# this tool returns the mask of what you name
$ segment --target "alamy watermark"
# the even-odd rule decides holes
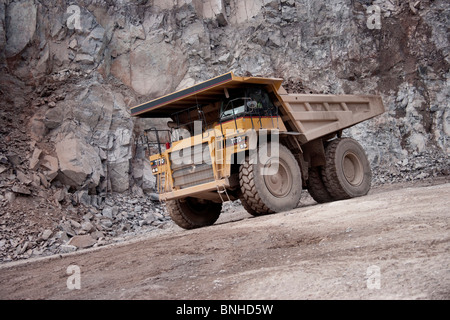
[[[75,5],[71,5],[67,8],[66,13],[71,15],[67,18],[67,20],[66,24],[68,28],[72,30],[73,29],[80,30],[82,29],[81,24],[81,10],[79,6]]]
[[[278,170],[279,160],[279,134],[278,130],[259,130],[249,129],[238,133],[236,129],[227,129],[223,132],[216,128],[204,131],[203,130],[201,121],[195,121],[194,124],[193,136],[187,129],[176,129],[173,135],[177,140],[171,151],[171,162],[176,165],[187,164],[187,165],[212,164],[212,157],[214,158],[214,163],[219,164],[242,164],[246,157],[250,164],[263,164],[261,173],[264,175],[274,175]],[[212,156],[210,148],[211,143],[205,144],[201,144],[207,139],[214,139]],[[219,157],[218,153],[223,153]]]
[[[66,284],[68,289],[71,290],[80,290],[81,288],[81,270],[79,266],[75,265],[71,265],[67,267],[66,272],[69,276],[67,279]]]
[[[377,5],[372,5],[367,7],[367,11],[366,11],[368,15],[366,24],[368,29],[372,30],[377,29],[381,29],[381,8]]]
[[[367,288],[371,290],[375,289],[379,290],[381,287],[381,270],[379,266],[374,265],[367,267],[366,274],[367,279],[366,282]]]

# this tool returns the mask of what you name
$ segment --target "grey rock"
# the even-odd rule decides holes
[[[59,246],[59,252],[62,253],[68,253],[73,252],[77,250],[77,247],[73,245],[65,244],[63,244]]]
[[[83,216],[83,218],[86,222],[87,221],[91,220],[94,216],[92,212],[89,212],[87,213]]]
[[[67,243],[65,242],[69,241],[69,237],[66,231],[57,231],[55,235],[55,239],[59,241],[61,243]]]
[[[153,211],[153,215],[156,219],[163,220],[164,220],[164,216],[160,213],[155,211],[154,213]]]
[[[41,236],[41,238],[45,241],[49,239],[53,232],[52,231],[52,230],[47,229],[45,230],[44,230]]]
[[[18,180],[23,184],[27,185],[31,184],[32,180],[28,175],[23,172],[19,170],[17,170],[16,175]]]
[[[72,237],[67,244],[67,245],[71,245],[76,247],[77,248],[87,248],[93,246],[96,242],[96,240],[89,235],[77,235],[73,237]]]
[[[94,64],[94,57],[91,56],[87,54],[79,54],[75,56],[75,61],[79,63],[88,64]]]
[[[7,57],[13,57],[22,51],[31,41],[36,31],[37,13],[37,8],[33,0],[23,0],[21,1],[13,2],[7,6],[6,13],[7,18],[6,32],[7,30],[6,39],[7,39],[5,51]]]
[[[110,228],[114,225],[113,224],[112,220],[108,219],[101,219],[100,222],[101,226],[106,228]]]
[[[94,226],[91,222],[87,221],[85,221],[81,223],[81,226],[82,230],[86,231],[87,232],[91,232],[95,231],[95,227]]]
[[[7,157],[8,161],[16,167],[20,166],[22,162],[22,161],[21,157],[17,154],[13,152],[9,152],[11,153],[8,153],[6,157]]]
[[[60,189],[55,192],[54,197],[55,201],[60,202],[62,202],[64,200],[67,193],[67,191],[63,188],[64,189]]]
[[[167,92],[168,87],[174,89],[178,85],[185,75],[187,70],[187,61],[182,51],[178,50],[171,45],[165,42],[163,37],[156,35],[148,37],[144,40],[135,43],[131,50],[129,57],[130,63],[130,68],[119,71],[130,74],[131,84],[134,91],[142,95],[157,96]],[[177,65],[172,65],[170,61],[178,61]],[[156,46],[160,50],[151,50]],[[158,78],[158,81],[149,80]],[[161,72],[158,70],[166,70],[166,72]],[[172,59],[166,59],[169,55]]]
[[[103,168],[99,157],[94,148],[83,141],[74,137],[70,137],[70,136],[56,144],[55,149],[58,157],[60,170],[60,180],[66,184],[74,187],[78,187],[89,181],[91,185],[98,185],[101,176],[104,176]]]
[[[14,201],[16,198],[16,196],[14,192],[6,192],[5,195],[5,199],[10,203],[14,202]]]
[[[31,195],[31,190],[28,188],[24,186],[18,186],[16,185],[11,188],[11,189],[14,193],[24,195]]]
[[[87,190],[79,190],[74,194],[75,202],[84,206],[89,207],[91,204],[91,198]]]
[[[111,207],[107,207],[102,210],[102,215],[107,218],[112,219],[113,219],[113,208]]]
[[[81,224],[78,222],[72,219],[70,220],[69,221],[72,228],[79,229],[81,228]]]
[[[55,107],[56,105],[53,101],[49,104],[50,108],[52,105],[53,107],[54,108],[51,108],[45,113],[44,117],[43,122],[48,129],[54,129],[58,127],[62,124],[63,118],[63,111],[62,107]]]
[[[155,193],[150,193],[149,196],[150,200],[155,201],[159,201],[159,195]]]
[[[110,167],[109,177],[111,182],[111,187],[114,192],[125,192],[129,187],[129,167],[130,169],[129,160],[123,162],[117,163],[111,163],[109,167]]]

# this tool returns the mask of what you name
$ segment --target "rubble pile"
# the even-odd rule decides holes
[[[29,173],[20,165],[13,168],[10,162],[5,161],[5,157],[0,155],[1,164],[0,169],[0,262],[5,262],[33,257],[71,252],[79,249],[104,245],[116,241],[121,237],[146,233],[156,229],[163,229],[173,225],[163,206],[156,198],[154,194],[143,194],[137,195],[113,193],[100,196],[90,196],[86,193],[79,192],[71,194],[64,187],[48,186],[39,185],[40,178],[34,173]]]
[[[379,185],[421,180],[446,176],[450,176],[450,161],[449,157],[445,158],[438,153],[431,151],[424,151],[420,153],[414,151],[410,156],[396,162],[392,166],[387,169],[378,167],[373,168],[372,181],[373,186]]]

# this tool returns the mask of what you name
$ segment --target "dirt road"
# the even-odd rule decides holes
[[[289,212],[254,218],[242,211],[223,215],[215,226],[189,231],[174,228],[131,241],[61,256],[0,265],[0,299],[450,299],[450,184],[448,180],[436,185],[394,185],[375,189],[366,197],[318,205],[306,205]]]

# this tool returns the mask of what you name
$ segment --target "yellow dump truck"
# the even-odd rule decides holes
[[[138,117],[169,119],[167,129],[161,130],[154,129],[146,130],[147,138],[156,145],[149,159],[157,183],[156,187],[160,200],[166,202],[167,209],[173,221],[183,228],[190,229],[214,224],[221,212],[223,202],[240,199],[243,206],[249,213],[256,216],[289,210],[298,206],[302,189],[306,189],[317,202],[321,203],[366,195],[371,187],[371,171],[370,164],[361,145],[353,139],[341,137],[343,130],[356,124],[381,114],[386,110],[379,96],[367,95],[289,94],[282,86],[283,79],[255,77],[238,77],[231,72],[131,108],[132,115]]]

